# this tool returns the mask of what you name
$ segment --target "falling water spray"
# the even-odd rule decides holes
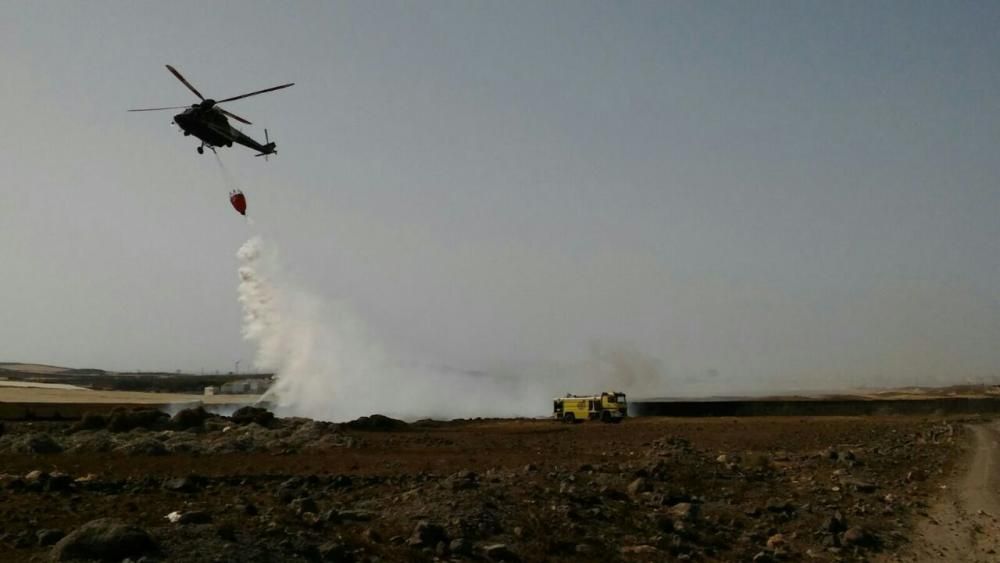
[[[340,421],[378,413],[405,419],[510,416],[545,416],[551,407],[551,397],[566,392],[592,392],[615,386],[621,377],[608,375],[621,370],[591,369],[586,365],[552,366],[544,370],[528,370],[504,375],[424,367],[387,356],[383,348],[345,302],[322,299],[291,282],[283,272],[275,246],[256,236],[239,248],[239,298],[243,311],[243,337],[256,345],[255,367],[275,372],[276,380],[262,400],[272,403],[278,416],[300,416],[323,420]],[[639,362],[644,371],[654,370],[655,365]],[[636,368],[627,370],[634,380]],[[623,363],[616,354],[614,365]]]

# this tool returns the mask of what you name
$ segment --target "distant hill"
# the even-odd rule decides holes
[[[90,368],[86,369],[79,369],[48,365],[14,362],[0,362],[0,380],[74,386],[95,390],[189,393],[201,394],[208,386],[220,387],[224,384],[242,380],[269,380],[274,374],[266,373],[233,373],[206,375],[176,372],[144,372],[122,373]]]
[[[12,363],[0,363],[0,370],[8,371],[26,374],[46,375],[64,373],[72,370],[69,368],[40,364],[22,363],[10,362]]]

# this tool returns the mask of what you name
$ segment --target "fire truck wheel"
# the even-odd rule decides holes
[[[575,417],[573,413],[566,413],[563,418],[564,422],[571,424],[575,422]]]

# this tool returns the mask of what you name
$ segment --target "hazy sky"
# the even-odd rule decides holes
[[[254,233],[276,245],[292,278],[316,295],[350,306],[397,357],[469,369],[584,361],[596,346],[622,346],[655,360],[669,388],[707,376],[712,390],[914,382],[1000,375],[1000,7],[996,2],[278,2],[3,2],[0,6],[0,171],[0,359],[113,369],[229,369],[238,357],[249,364],[254,349],[241,340],[235,250]],[[226,105],[256,124],[245,131],[261,139],[266,126],[281,155],[266,162],[241,147],[220,154],[247,194],[251,226],[232,210],[215,160],[170,126],[171,113],[125,113],[126,108],[190,104],[196,98],[163,68],[175,64],[207,96],[221,98],[294,80],[296,87]]]

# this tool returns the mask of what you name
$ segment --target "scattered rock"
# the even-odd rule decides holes
[[[200,489],[202,481],[200,477],[191,474],[190,476],[168,479],[164,481],[162,487],[167,490],[176,492],[191,493],[195,492]]]
[[[56,529],[41,529],[36,534],[39,546],[46,547],[54,545],[66,535],[63,531]]]
[[[226,522],[221,524],[216,527],[216,533],[218,537],[227,541],[233,542],[237,542],[236,527],[231,523]]]
[[[465,471],[461,471],[450,476],[445,483],[448,488],[452,490],[459,490],[474,489],[479,487],[479,476],[474,472],[466,470]]]
[[[827,518],[823,526],[823,532],[836,535],[839,534],[847,529],[846,521],[840,512],[838,511],[828,518]]]
[[[334,489],[350,489],[354,482],[349,475],[335,475],[328,484],[329,488]]]
[[[481,552],[484,557],[489,560],[498,562],[503,561],[510,562],[519,561],[518,557],[506,544],[498,543],[485,545],[481,548]]]
[[[130,455],[159,456],[167,455],[168,451],[162,442],[152,437],[143,436],[127,442],[115,450]]]
[[[638,477],[629,484],[626,489],[629,495],[635,497],[642,493],[652,491],[654,486],[644,477]]]
[[[857,437],[845,430],[831,432],[805,421],[772,447],[754,443],[756,450],[724,454],[732,440],[696,440],[697,449],[682,439],[623,436],[620,452],[604,442],[594,447],[563,426],[533,430],[534,421],[467,422],[474,428],[406,427],[372,416],[351,423],[365,429],[411,428],[407,431],[364,435],[352,427],[292,418],[276,419],[267,410],[248,411],[240,423],[188,408],[167,421],[157,414],[153,429],[138,427],[129,432],[110,433],[95,416],[80,432],[66,432],[71,423],[33,420],[7,424],[7,433],[0,438],[0,458],[35,435],[57,440],[71,453],[79,451],[99,460],[100,473],[77,480],[55,469],[83,466],[74,459],[21,456],[13,465],[19,474],[0,474],[0,505],[10,516],[0,523],[0,549],[25,549],[28,557],[64,539],[58,530],[44,530],[80,515],[120,514],[146,518],[176,510],[173,526],[159,517],[156,529],[166,556],[180,556],[188,547],[219,561],[432,561],[491,561],[536,560],[739,561],[860,560],[883,546],[890,553],[910,539],[912,518],[927,510],[937,486],[951,474],[947,456],[962,445],[906,449],[918,423],[892,422],[894,430]],[[328,466],[312,457],[316,443],[338,444],[349,437],[366,449]],[[146,461],[94,456],[97,448],[141,454],[186,452],[144,477]],[[465,449],[468,443],[482,443],[483,451],[442,461],[410,455]],[[837,446],[836,464],[817,457],[816,435]],[[203,467],[215,476],[166,478],[179,467]],[[260,470],[219,470],[236,459],[262,464]],[[753,467],[754,451],[766,451],[772,466],[767,471]],[[698,437],[707,422],[675,431]],[[247,454],[198,459],[218,452]],[[565,458],[564,451],[585,451],[583,456]],[[507,425],[520,426],[509,436],[502,435]],[[54,520],[45,513],[50,509],[64,515]],[[252,416],[272,416],[263,426]],[[837,421],[847,429],[864,427]],[[855,468],[861,456],[867,466]]]
[[[858,492],[865,493],[874,493],[878,488],[877,484],[871,482],[853,478],[840,478],[841,485],[849,486]]]
[[[340,521],[345,522],[366,522],[370,521],[374,518],[374,514],[372,512],[364,510],[344,510],[336,512]]]
[[[212,522],[212,517],[208,513],[201,511],[190,511],[188,512],[182,513],[177,521],[180,524],[206,524]]]
[[[466,556],[472,554],[472,544],[464,538],[456,538],[449,543],[449,550],[453,555]]]
[[[656,554],[660,552],[656,547],[649,545],[634,545],[632,546],[626,546],[621,548],[620,552],[627,555],[634,554]]]
[[[318,549],[318,554],[321,561],[335,563],[352,563],[355,559],[349,547],[342,543],[331,541],[320,545]]]
[[[691,521],[697,518],[699,510],[698,505],[686,502],[676,504],[670,508],[670,513],[676,520],[685,521]]]
[[[847,529],[841,536],[840,540],[843,545],[849,546],[874,547],[877,543],[877,538],[872,534],[860,527],[855,526]]]
[[[785,545],[785,539],[782,533],[777,533],[768,538],[766,545],[768,548],[773,550],[781,548]]]
[[[74,478],[71,475],[57,471],[50,474],[45,485],[46,491],[65,491],[74,488],[75,482]]]
[[[51,551],[50,558],[55,561],[67,561],[77,559],[94,559],[119,561],[125,558],[136,558],[155,553],[157,546],[153,539],[142,529],[113,518],[104,518],[88,522],[57,542]]]
[[[662,512],[655,512],[648,515],[652,521],[653,521],[658,529],[665,532],[670,532],[674,530],[674,522],[672,516]]]
[[[790,513],[795,511],[795,506],[791,501],[777,499],[772,497],[768,499],[765,505],[765,511],[772,513]]]
[[[302,497],[294,500],[289,504],[289,508],[298,514],[307,513],[319,514],[319,507],[314,499],[310,497]]]
[[[442,526],[430,523],[426,521],[419,521],[407,542],[410,547],[429,547],[436,546],[438,542],[447,540],[447,535],[445,530]]]
[[[275,494],[279,500],[285,503],[289,503],[295,499],[302,497],[305,493],[302,492],[302,488],[304,484],[304,480],[300,477],[292,477],[281,483],[278,487]]]

